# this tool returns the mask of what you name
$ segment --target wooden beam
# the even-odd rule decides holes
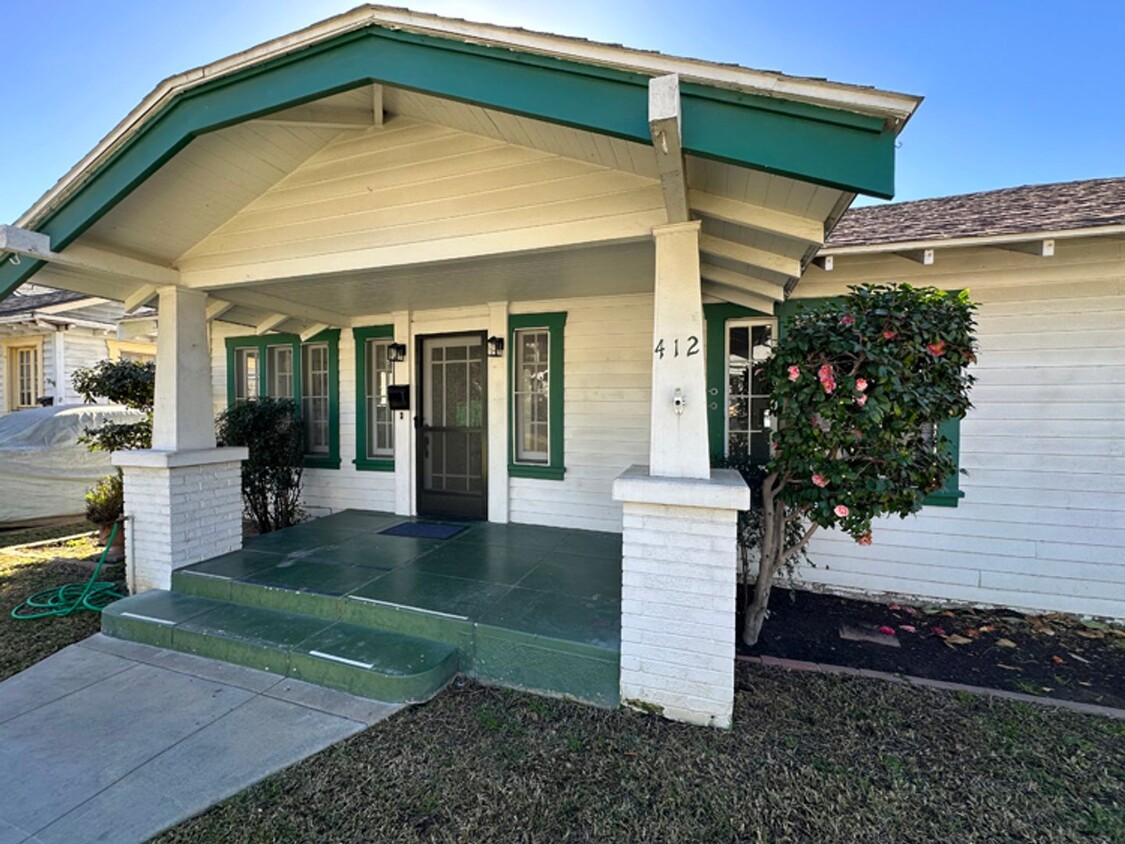
[[[164,285],[179,283],[180,277],[177,271],[169,267],[154,264],[93,247],[73,244],[62,252],[51,251],[50,239],[47,235],[8,225],[0,225],[0,253],[7,252],[75,270]]]
[[[934,262],[934,251],[931,247],[926,249],[899,251],[894,254],[925,266],[931,266]]]
[[[274,313],[259,321],[255,326],[255,333],[259,335],[263,335],[276,328],[276,327],[291,318],[288,314],[280,313]]]
[[[996,247],[1004,250],[1024,253],[1040,257],[1053,257],[1055,253],[1055,239],[1045,239],[1025,242],[1014,242],[997,244]]]
[[[378,125],[375,121],[373,111],[365,108],[353,108],[312,104],[307,104],[268,115],[258,119],[258,122],[272,125],[348,129],[368,128]]]
[[[819,256],[814,258],[812,263],[825,272],[831,272],[834,268],[834,257],[830,255],[826,256]]]
[[[693,189],[688,192],[689,203],[692,210],[704,216],[763,232],[788,238],[810,245],[822,245],[824,240],[824,222],[739,201]]]
[[[378,83],[372,83],[372,101],[373,125],[377,127],[383,127],[385,118],[384,109],[383,86]]]
[[[770,299],[752,294],[740,289],[712,282],[703,282],[701,291],[704,296],[711,296],[733,304],[739,305],[770,315],[774,314],[774,302]]]
[[[157,295],[158,289],[156,285],[149,284],[145,284],[140,286],[124,300],[123,306],[126,313],[130,313],[147,304],[153,298]]]
[[[700,252],[730,260],[790,278],[800,277],[802,269],[800,260],[758,248],[723,239],[707,234],[700,234]]]
[[[215,299],[209,299],[205,309],[205,317],[207,322],[214,321],[233,307],[233,303],[227,301]]]
[[[252,290],[222,291],[222,299],[236,305],[275,314],[283,313],[292,318],[312,322],[321,322],[334,327],[350,327],[353,319],[342,314]]]
[[[326,323],[315,323],[300,331],[299,336],[302,342],[306,342],[314,336],[329,327]]]
[[[700,270],[701,278],[740,289],[758,296],[779,302],[785,299],[784,285],[776,284],[725,269],[702,263]]]
[[[676,73],[649,79],[649,125],[669,223],[688,222],[689,216],[686,171],[682,146],[679,78]]]

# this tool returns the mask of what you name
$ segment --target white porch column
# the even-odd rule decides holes
[[[710,471],[707,434],[704,335],[699,253],[700,222],[693,221],[654,228],[655,264],[652,397],[651,414],[650,464],[652,475],[708,479]]]
[[[487,486],[488,490],[488,520],[492,522],[507,523],[509,518],[508,443],[508,374],[510,367],[509,356],[514,353],[513,349],[505,348],[504,355],[498,358],[487,358],[488,446]],[[489,306],[489,335],[508,339],[508,302],[491,302]]]
[[[730,727],[733,712],[737,554],[737,513],[750,505],[750,491],[738,471],[710,469],[707,431],[704,332],[698,256],[699,222],[673,224],[654,229],[656,256],[650,466],[632,466],[615,480],[612,497],[623,504],[623,527],[620,692],[622,703],[677,720],[723,728]]]
[[[203,293],[169,286],[159,290],[159,318],[152,450],[114,453],[113,464],[123,469],[125,500],[127,575],[130,592],[171,588],[171,570],[242,547],[241,461],[247,457],[247,448],[216,448],[212,412],[210,357]]]
[[[414,476],[412,440],[415,434],[413,422],[414,415],[419,412],[416,405],[421,399],[416,395],[412,397],[411,409],[407,411],[396,411],[394,423],[395,485],[395,514],[409,516],[414,514],[414,495],[413,480]],[[411,333],[411,311],[403,310],[392,313],[394,329],[394,342],[404,344],[407,348],[406,362],[395,364],[394,376],[396,385],[409,385],[413,383],[412,374],[417,364]]]

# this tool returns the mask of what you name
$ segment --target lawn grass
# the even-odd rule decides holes
[[[158,838],[160,842],[373,841],[502,842],[536,841],[688,842],[765,841],[872,842],[1125,842],[1125,723],[1022,704],[898,686],[873,680],[797,673],[757,666],[740,666],[735,728],[728,732],[679,725],[633,712],[604,710],[461,682],[428,704],[414,707],[259,784]]]
[[[91,576],[91,569],[55,561],[59,559],[82,559],[99,552],[100,548],[88,539],[77,539],[65,543],[28,548],[0,548],[0,680],[19,672],[64,647],[99,631],[101,615],[90,612],[77,612],[68,617],[18,621],[11,618],[10,611],[27,596],[40,590],[70,582],[83,581]],[[73,535],[83,527],[71,525],[5,536],[4,542],[30,542],[61,535]]]

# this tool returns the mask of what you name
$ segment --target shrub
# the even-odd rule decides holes
[[[86,493],[85,498],[87,520],[93,524],[100,526],[107,526],[112,524],[122,516],[124,505],[123,482],[119,472],[114,472],[104,478]]]
[[[250,451],[242,469],[242,490],[245,514],[262,534],[300,522],[303,515],[299,507],[304,447],[303,432],[296,402],[289,399],[261,398],[250,401],[237,402],[217,418],[217,435],[221,444],[228,446],[246,446]]]
[[[103,360],[92,367],[76,370],[72,379],[74,388],[88,404],[100,398],[143,412],[146,418],[134,423],[120,423],[106,422],[96,428],[88,428],[79,440],[91,449],[109,452],[151,448],[155,377],[155,364],[126,360],[113,361]]]

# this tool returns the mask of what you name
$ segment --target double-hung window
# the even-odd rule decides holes
[[[559,480],[564,476],[563,401],[563,345],[566,313],[514,315],[509,317],[509,358],[511,362],[511,437],[508,474],[515,477],[528,477]]]
[[[394,415],[388,401],[388,387],[394,383],[394,364],[390,361],[389,348],[394,341],[392,325],[354,328],[356,363],[357,420],[356,433],[356,469],[376,471],[393,471],[395,456]]]
[[[8,350],[9,370],[9,409],[16,410],[35,407],[39,399],[42,376],[40,357],[40,348],[36,346],[10,346]]]
[[[305,466],[309,468],[339,468],[338,329],[323,331],[304,343],[295,335],[279,334],[260,337],[227,338],[228,382],[228,403],[264,397],[292,399],[296,402],[301,416],[305,442]]]

